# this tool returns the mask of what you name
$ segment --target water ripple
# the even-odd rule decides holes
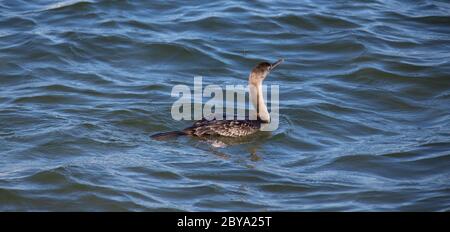
[[[318,2],[217,1],[213,2],[77,0],[29,2],[21,1],[0,1],[0,155],[0,210],[63,211],[147,211],[287,211],[356,211],[449,211],[450,115],[447,107],[450,103],[449,20],[450,5],[441,1],[391,1],[363,0],[350,3]],[[185,137],[172,141],[152,141],[149,134],[189,126],[192,122],[171,120],[172,88],[176,83],[192,86],[193,76],[203,76],[204,84],[246,84],[250,69],[261,60],[273,60],[284,57],[287,61],[267,78],[266,84],[280,84],[280,126],[278,130],[238,141],[226,141],[233,145],[216,149],[208,142]]]

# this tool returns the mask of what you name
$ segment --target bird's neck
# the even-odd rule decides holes
[[[260,82],[256,83],[250,83],[249,86],[249,92],[251,101],[255,109],[256,109],[257,117],[261,120],[265,122],[270,122],[270,115],[268,111],[267,107],[264,101],[263,93],[262,88],[262,84],[263,83]]]

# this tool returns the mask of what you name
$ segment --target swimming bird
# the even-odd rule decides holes
[[[233,137],[241,137],[253,134],[261,129],[262,125],[270,123],[270,115],[265,104],[263,96],[262,83],[272,70],[284,61],[284,59],[280,59],[274,63],[262,62],[255,66],[249,75],[249,93],[251,101],[256,111],[256,119],[251,120],[248,116],[242,120],[238,120],[235,115],[233,120],[226,119],[226,115],[224,115],[223,120],[216,117],[209,119],[204,118],[196,122],[191,126],[179,131],[166,132],[155,134],[151,136],[154,139],[161,140],[173,137],[186,135],[200,137],[212,136]]]

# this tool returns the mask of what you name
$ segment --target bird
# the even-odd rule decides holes
[[[252,104],[256,110],[256,119],[251,119],[247,116],[243,119],[238,120],[236,116],[230,120],[225,115],[221,118],[214,117],[212,118],[202,118],[201,120],[197,121],[191,126],[179,131],[175,131],[159,133],[153,135],[150,137],[158,141],[180,136],[209,137],[214,136],[234,138],[251,135],[259,131],[264,124],[270,123],[270,115],[267,109],[267,107],[264,101],[262,84],[271,71],[273,70],[284,61],[284,59],[280,59],[274,63],[262,62],[256,65],[251,71],[248,78],[250,99]]]

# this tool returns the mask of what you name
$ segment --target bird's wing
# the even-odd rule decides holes
[[[192,134],[197,136],[212,135],[217,135],[231,137],[236,137],[245,136],[253,133],[257,131],[261,126],[261,122],[257,120],[218,120],[212,119],[214,120],[201,120],[196,122],[193,126],[186,129]]]

